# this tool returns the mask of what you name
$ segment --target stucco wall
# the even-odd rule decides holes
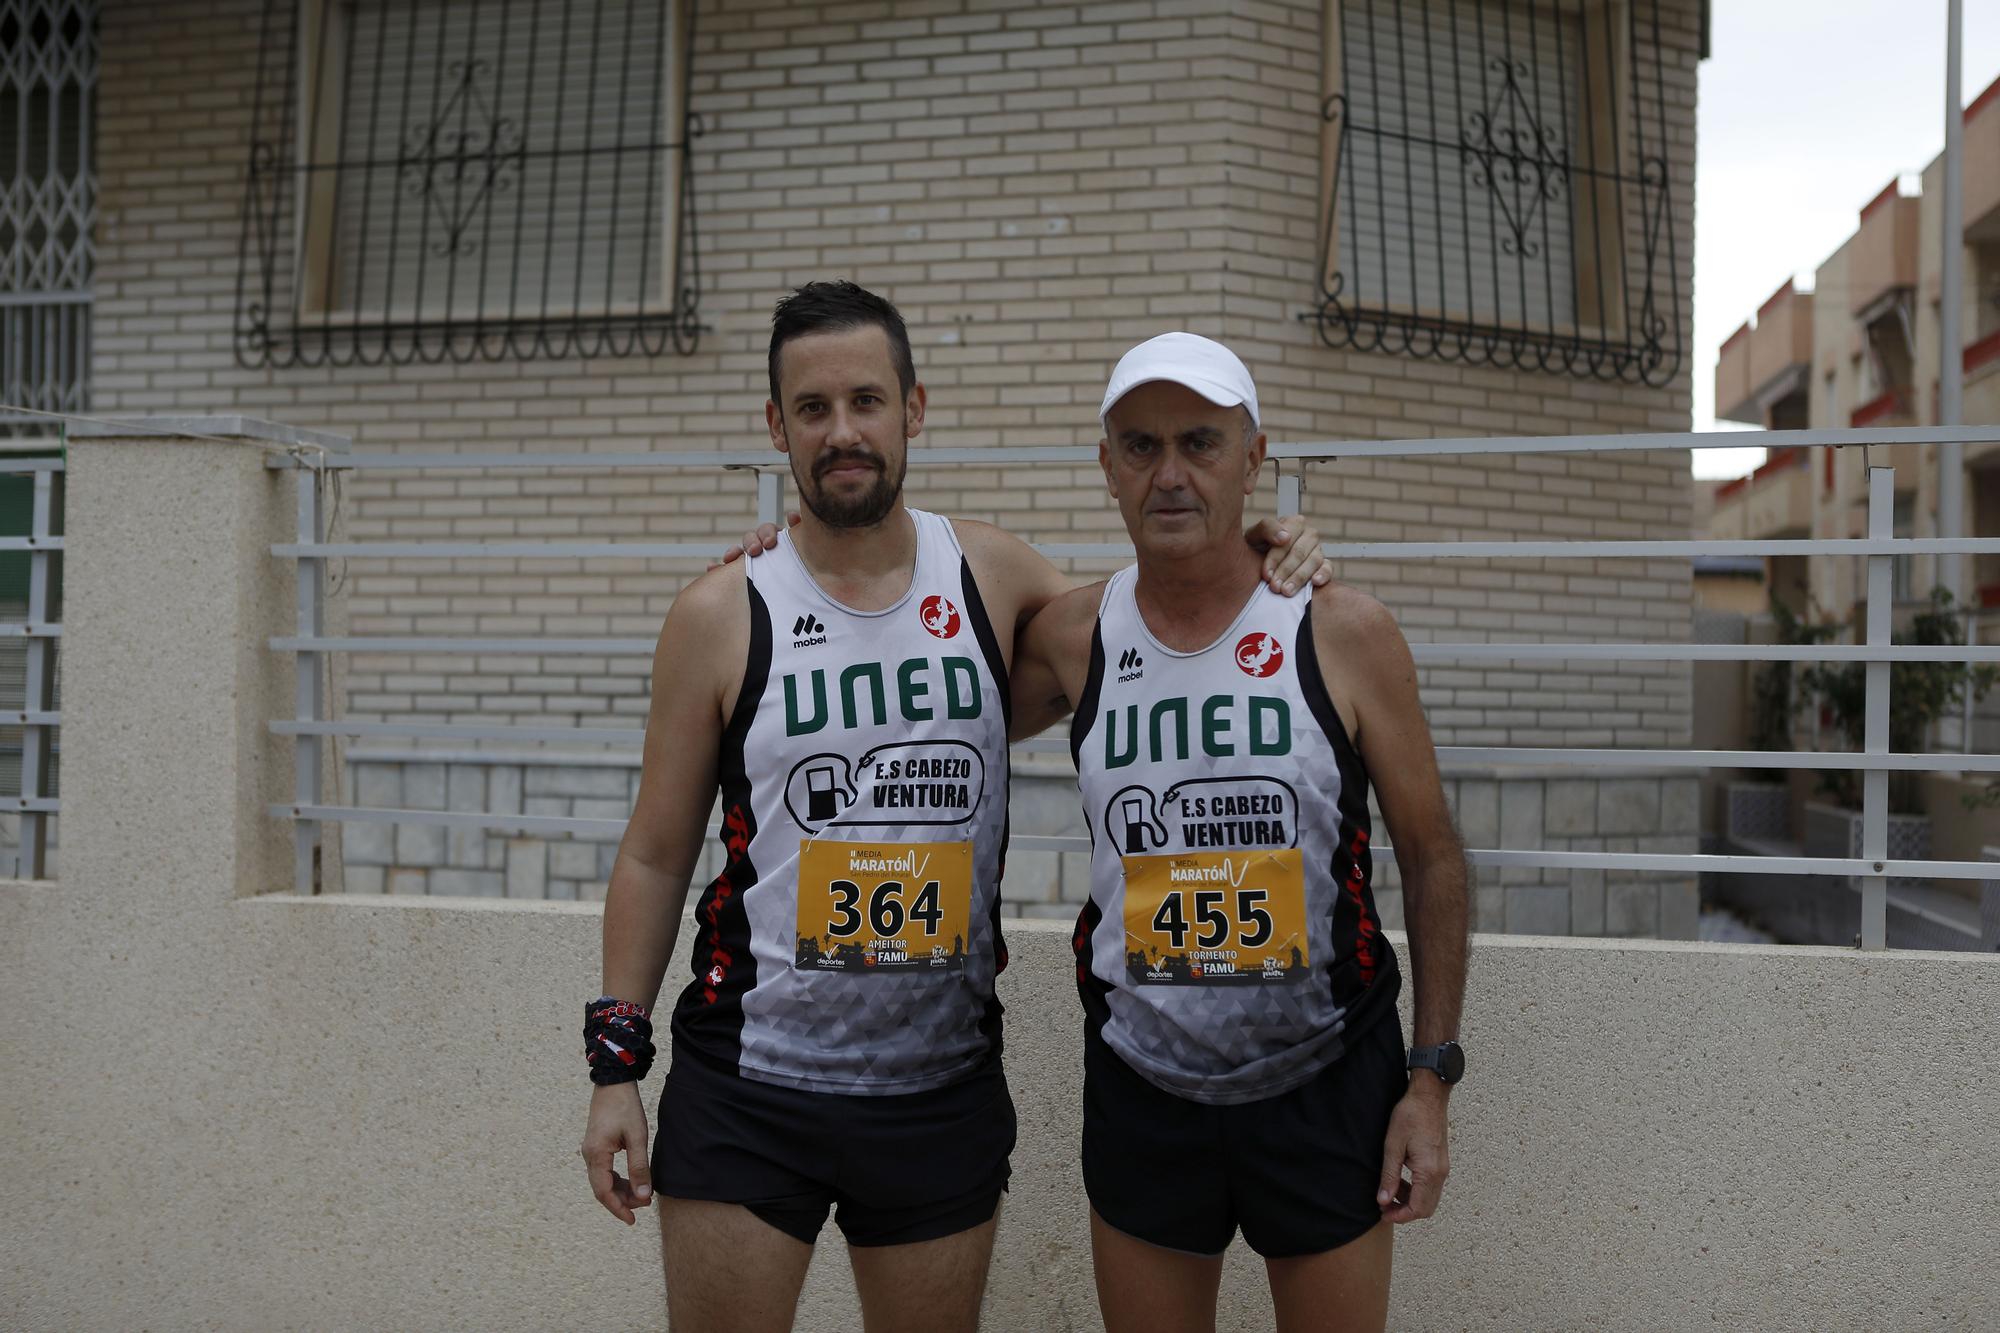
[[[210,885],[165,876],[140,897],[107,903],[92,883],[0,886],[0,1018],[5,1064],[0,1301],[13,1328],[570,1328],[658,1326],[663,1310],[653,1222],[626,1231],[590,1199],[576,1155],[588,1094],[576,1048],[576,1004],[594,985],[599,914],[594,905],[267,897],[230,901]],[[2000,1312],[2000,1223],[1990,1205],[2000,1154],[1988,1120],[2000,1079],[1976,1054],[2000,1018],[2000,958],[1479,938],[1465,1032],[1474,1070],[1454,1100],[1454,1172],[1440,1217],[1400,1232],[1392,1325],[1398,1329],[1983,1328]],[[1022,1126],[985,1320],[995,1330],[1094,1328],[1085,1218],[1073,1160],[1079,1124],[1079,1021],[1065,932],[1051,923],[1012,927],[1007,1061]],[[831,1227],[802,1307],[802,1329],[854,1328],[857,1308]],[[1226,1267],[1223,1328],[1269,1327],[1260,1265],[1238,1246]]]

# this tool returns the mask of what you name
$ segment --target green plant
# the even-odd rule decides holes
[[[1752,749],[1766,751],[1791,751],[1795,717],[1802,702],[1793,662],[1773,662],[1762,665],[1752,676],[1749,744]],[[1839,628],[1832,622],[1819,623],[1803,619],[1774,597],[1769,605],[1776,632],[1776,643],[1784,645],[1816,644],[1829,640]],[[1782,782],[1787,774],[1783,769],[1752,769],[1753,775],[1764,780]]]
[[[1931,725],[1960,706],[1968,689],[1975,699],[1983,697],[1995,684],[1996,669],[1957,662],[1898,662],[1890,665],[1889,751],[1901,753],[1922,752]],[[1866,715],[1866,663],[1838,663],[1809,665],[1797,675],[1801,695],[1812,705],[1820,707],[1839,735],[1856,751],[1864,747]],[[1908,630],[1891,634],[1892,644],[1944,646],[1965,643],[1962,622],[1948,590],[1934,586],[1925,607],[1914,616]],[[1818,787],[1849,807],[1860,805],[1861,773],[1829,770],[1822,773]],[[1920,812],[1919,773],[1891,773],[1889,785],[1892,811]],[[1800,642],[1823,642],[1837,632],[1837,621],[1800,624],[1800,631],[1818,636]]]

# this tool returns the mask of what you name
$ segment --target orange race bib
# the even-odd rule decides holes
[[[1309,964],[1301,851],[1292,849],[1185,853],[1124,856],[1125,893],[1124,920],[1129,975],[1135,984],[1226,984],[1282,982],[1305,977]]]
[[[801,970],[877,973],[963,970],[967,950],[973,868],[971,842],[883,843],[803,839],[800,844],[795,967]]]

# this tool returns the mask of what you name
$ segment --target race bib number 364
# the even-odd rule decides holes
[[[796,967],[802,970],[872,973],[963,970],[967,950],[972,877],[972,843],[874,843],[805,839],[800,843]]]
[[[1309,960],[1306,934],[1301,851],[1293,849],[1124,856],[1125,890],[1124,920],[1129,974],[1136,984],[1235,984],[1286,981],[1306,976]]]

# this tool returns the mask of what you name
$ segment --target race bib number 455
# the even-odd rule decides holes
[[[805,839],[800,843],[796,967],[803,970],[873,973],[963,970],[967,950],[972,878],[972,843],[874,843]]]
[[[1136,984],[1233,984],[1289,981],[1306,975],[1308,964],[1301,851],[1292,849],[1124,856],[1125,892],[1124,920],[1129,975]]]

